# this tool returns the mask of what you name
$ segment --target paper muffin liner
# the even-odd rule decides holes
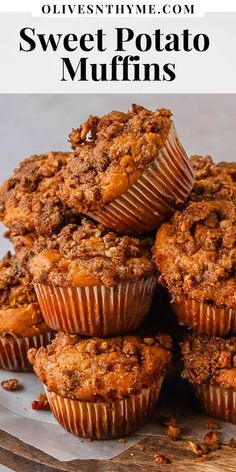
[[[8,336],[0,337],[0,368],[11,371],[24,371],[22,372],[32,371],[32,367],[27,358],[27,353],[30,348],[38,348],[42,346],[47,346],[51,341],[53,337],[53,332],[47,332],[49,333],[39,334],[35,336],[27,337],[18,337]]]
[[[220,308],[208,304],[203,302],[200,302],[182,297],[178,301],[174,301],[172,305],[175,313],[180,323],[198,332],[207,334],[211,336],[227,336],[236,334],[236,309]]]
[[[127,396],[127,398],[113,400],[105,402],[90,402],[75,400],[60,396],[53,392],[49,392],[44,386],[52,412],[59,424],[68,431],[78,436],[95,439],[111,439],[125,436],[137,430],[145,423],[153,409],[157,401],[163,380],[163,376],[161,376],[156,383],[149,388],[142,389],[140,393]]]
[[[136,330],[140,325],[148,313],[156,285],[156,277],[154,276],[132,282],[123,281],[113,287],[107,287],[103,285],[82,287],[66,287],[48,286],[40,284],[34,284],[40,307],[45,320],[48,326],[57,331],[62,330],[66,332],[89,336],[103,336],[124,334]]]
[[[215,417],[232,423],[236,423],[236,389],[230,388],[224,388],[216,385],[200,384],[201,385],[195,384],[193,386],[195,393],[204,409],[209,416]]]
[[[94,211],[88,213],[93,219],[114,230],[129,234],[143,234],[159,227],[162,222],[167,218],[176,210],[180,203],[184,203],[193,188],[194,182],[194,173],[186,153],[179,140],[173,122],[166,143],[160,150],[156,159],[152,161],[136,182],[122,195],[118,197],[106,205],[101,209]]]

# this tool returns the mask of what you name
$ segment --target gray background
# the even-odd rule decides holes
[[[91,114],[101,115],[113,109],[127,110],[131,103],[138,103],[153,109],[161,107],[166,107],[171,109],[174,115],[174,119],[179,136],[188,153],[211,154],[216,161],[225,160],[229,161],[236,160],[235,146],[236,122],[236,95],[141,95],[100,95],[15,95],[0,95],[0,144],[1,166],[0,182],[4,181],[23,158],[35,153],[40,153],[52,150],[69,150],[67,139],[71,128],[76,127]],[[0,227],[0,257],[4,254],[9,244],[1,237],[4,231],[3,227]]]

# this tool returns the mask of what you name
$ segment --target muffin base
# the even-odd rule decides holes
[[[180,323],[189,327],[197,332],[207,334],[211,336],[219,336],[236,335],[236,309],[219,308],[212,305],[209,305],[203,302],[200,302],[182,297],[172,303],[173,309]]]
[[[28,372],[33,370],[32,367],[27,358],[27,353],[30,348],[38,348],[42,346],[47,346],[51,341],[53,337],[53,332],[41,334],[34,336],[21,338],[12,336],[0,337],[0,368],[6,370],[18,372]]]
[[[100,336],[117,335],[131,332],[137,329],[143,321],[149,310],[156,285],[156,278],[155,276],[132,282],[120,282],[116,287],[107,287],[103,285],[98,286],[76,287],[66,287],[48,286],[40,284],[34,284],[40,307],[47,325],[57,331],[62,330],[66,332],[89,336]]]
[[[164,146],[160,150],[156,159],[150,164],[137,181],[124,194],[110,202],[101,209],[94,211],[88,213],[93,219],[112,229],[128,234],[143,234],[159,227],[161,223],[177,209],[181,203],[183,204],[192,190],[194,183],[194,173],[186,153],[179,140],[173,123],[172,123],[168,138]]]
[[[209,416],[215,417],[232,423],[236,423],[236,389],[230,388],[223,388],[219,386],[215,385],[199,384],[194,384],[193,386],[195,393],[204,409]]]
[[[126,398],[105,402],[90,402],[74,400],[60,396],[53,392],[49,392],[45,386],[45,389],[52,412],[58,422],[63,428],[77,436],[94,439],[111,439],[125,436],[137,430],[145,423],[153,409],[157,401],[163,380],[163,375],[157,383],[149,388],[142,389],[141,393],[131,395]]]

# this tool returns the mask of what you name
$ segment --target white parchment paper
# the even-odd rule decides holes
[[[61,461],[68,461],[78,459],[93,459],[108,460],[120,454],[151,433],[157,436],[166,436],[166,428],[154,422],[149,424],[133,435],[127,438],[125,444],[120,444],[117,440],[88,442],[69,433],[59,426],[50,412],[38,411],[32,410],[31,405],[32,401],[37,399],[39,393],[43,393],[43,389],[41,384],[33,374],[28,373],[22,374],[0,371],[0,381],[12,378],[17,378],[20,382],[22,386],[22,390],[15,392],[8,392],[0,387],[0,428],[28,444],[33,446],[39,449]],[[188,407],[179,409],[169,406],[156,412],[163,416],[174,416],[181,427],[182,436],[185,438],[196,438],[201,439],[210,430],[207,426],[208,418],[204,416],[194,415]],[[236,425],[223,422],[219,422],[221,429],[221,442],[227,444],[232,437],[236,438]]]

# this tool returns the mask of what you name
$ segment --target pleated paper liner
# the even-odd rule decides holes
[[[143,388],[140,393],[130,395],[126,398],[113,400],[105,402],[90,402],[75,400],[60,396],[53,392],[48,392],[46,386],[45,389],[52,412],[58,422],[63,428],[77,436],[95,439],[109,439],[123,437],[132,433],[144,425],[156,404],[163,380],[163,375],[149,388]]]
[[[121,281],[117,286],[111,287],[107,287],[103,285],[82,287],[66,287],[48,286],[40,284],[34,284],[40,307],[47,325],[56,331],[61,330],[66,332],[89,336],[103,336],[125,334],[133,331],[139,327],[149,310],[156,285],[156,276],[151,277],[132,282]]]
[[[213,305],[209,305],[203,302],[199,302],[191,299],[180,297],[178,301],[174,301],[172,305],[175,313],[180,323],[181,324],[185,325],[194,330],[201,333],[205,333],[211,336],[227,336],[236,334],[236,309],[223,308],[219,308]]]
[[[167,141],[164,146],[159,152],[157,158],[150,164],[137,181],[124,194],[110,202],[101,209],[88,213],[93,219],[112,229],[128,234],[143,234],[159,227],[161,223],[171,215],[180,205],[184,203],[193,188],[194,182],[194,173],[188,158],[177,136],[174,124],[172,124]]]
[[[216,385],[200,384],[194,384],[193,386],[195,393],[204,409],[208,415],[217,418],[233,423],[236,423],[236,389],[230,388],[224,388]]]
[[[47,346],[51,341],[54,336],[52,332],[47,332],[49,333],[39,334],[35,336],[27,337],[14,337],[11,335],[7,335],[3,337],[0,337],[0,368],[7,370],[16,372],[21,371],[25,372],[32,371],[32,367],[27,358],[27,353],[30,348],[39,348],[42,346]]]

